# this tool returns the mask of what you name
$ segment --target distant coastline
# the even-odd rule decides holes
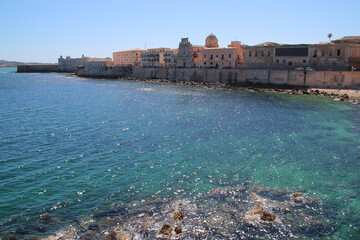
[[[27,64],[32,64],[37,65],[42,64],[44,63],[28,63],[13,61],[0,60],[0,68],[8,68],[17,67],[18,65]]]

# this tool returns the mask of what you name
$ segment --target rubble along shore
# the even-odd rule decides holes
[[[318,95],[326,97],[332,100],[332,101],[347,102],[354,104],[360,104],[360,90],[332,89],[306,88],[292,88],[286,89],[270,87],[259,87],[255,86],[253,87],[235,86],[227,84],[216,82],[218,83],[204,82],[187,81],[175,80],[163,79],[145,78],[125,77],[123,78],[112,79],[115,80],[138,81],[157,83],[168,83],[180,85],[199,86],[208,87],[206,88],[215,89],[240,90],[254,92],[258,92],[275,93],[293,95]],[[78,77],[74,74],[68,75],[72,77]]]

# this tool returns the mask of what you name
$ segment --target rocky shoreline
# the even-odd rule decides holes
[[[331,100],[337,102],[347,102],[353,104],[360,104],[360,91],[352,90],[357,93],[355,94],[342,93],[342,90],[328,89],[305,89],[301,88],[285,89],[266,87],[251,87],[235,86],[222,83],[212,83],[188,81],[184,81],[164,79],[137,78],[132,77],[128,77],[124,78],[113,79],[115,80],[138,81],[156,83],[168,83],[180,85],[199,86],[206,87],[212,89],[240,90],[254,92],[258,92],[273,93],[293,95],[317,95],[329,98]],[[74,74],[68,75],[72,77],[77,76]]]

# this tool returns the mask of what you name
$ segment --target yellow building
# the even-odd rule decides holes
[[[125,50],[113,53],[113,61],[115,66],[130,66],[128,65],[135,66],[140,66],[141,60],[141,53],[146,52],[146,50],[139,49],[137,48],[138,49],[133,49]]]

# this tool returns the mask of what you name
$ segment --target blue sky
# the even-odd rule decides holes
[[[190,42],[195,45],[203,45],[207,35],[213,33],[218,37],[220,46],[225,47],[233,40],[242,41],[243,44],[252,45],[267,41],[292,44],[303,43],[317,43],[321,41],[328,41],[327,34],[332,32],[334,40],[345,36],[360,36],[360,0],[306,0],[300,1],[278,0],[267,1],[263,0],[242,1],[188,0],[128,0],[124,1],[102,0],[0,0],[0,59],[30,62],[56,62],[59,56],[81,57],[82,53],[91,57],[112,57],[112,53],[121,50],[133,48],[146,48],[164,47],[177,48],[182,37],[189,37]]]

